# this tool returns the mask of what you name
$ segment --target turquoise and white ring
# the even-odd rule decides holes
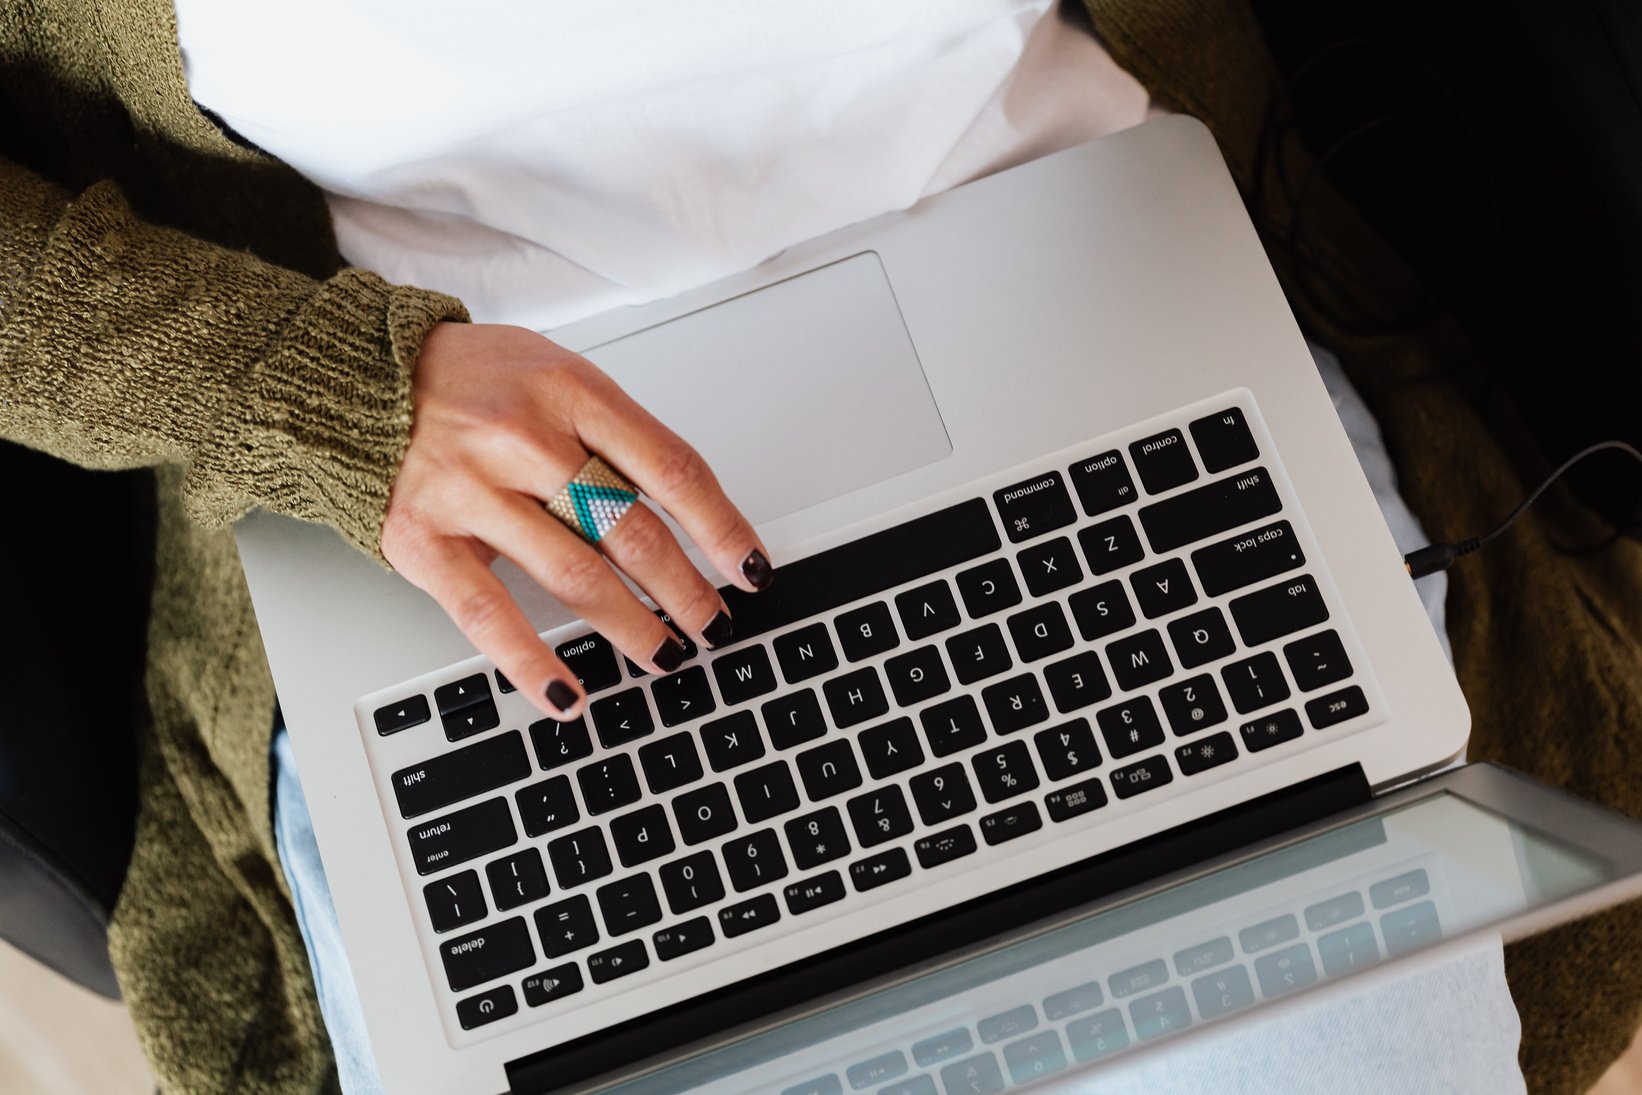
[[[590,544],[597,544],[638,500],[638,490],[596,455],[589,458],[565,487],[544,505],[549,512]]]

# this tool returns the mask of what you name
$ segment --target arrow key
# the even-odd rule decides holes
[[[499,725],[499,716],[493,701],[488,697],[488,685],[486,697],[478,702],[441,715],[441,719],[447,739],[454,742],[482,733]]]
[[[595,984],[603,984],[621,977],[638,972],[648,967],[649,959],[642,939],[636,939],[629,942],[589,956],[587,962],[589,975]]]
[[[378,735],[386,736],[428,721],[432,717],[426,697],[420,694],[378,709],[373,714]]]
[[[657,956],[661,961],[668,961],[702,949],[712,944],[716,938],[709,919],[703,916],[660,930],[653,935],[652,939]]]
[[[582,990],[584,983],[578,967],[574,962],[552,968],[524,979],[521,985],[526,1002],[534,1008],[565,997]]]

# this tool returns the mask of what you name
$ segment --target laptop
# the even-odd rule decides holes
[[[428,598],[319,527],[260,513],[239,524],[239,545],[380,1070],[388,1092],[468,1092],[735,1089],[739,1047],[785,1037],[876,992],[918,991],[980,949],[1029,945],[1054,917],[1089,918],[1170,878],[1339,824],[1340,812],[1389,813],[1401,788],[1461,761],[1469,727],[1465,703],[1210,134],[1194,120],[1173,116],[1017,167],[797,247],[751,270],[666,301],[604,314],[549,333],[599,366],[702,452],[770,550],[778,578],[765,594],[725,590],[736,639],[660,679],[647,676],[504,561],[503,581],[589,691],[588,715],[571,723],[545,719],[474,651]],[[945,1057],[902,1079],[807,1058],[741,1085],[758,1091],[939,1083],[948,1091],[988,1090],[992,1078],[944,1080]],[[1481,923],[1526,923],[1632,893],[1638,866],[1598,847],[1588,884]],[[1481,804],[1533,831],[1561,832],[1535,795],[1496,794]],[[1182,1021],[1211,1019],[1189,980],[1159,986]],[[1375,950],[1394,954],[1380,917]],[[1130,1044],[1151,1040],[1123,1015]]]

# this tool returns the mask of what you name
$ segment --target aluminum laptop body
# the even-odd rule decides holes
[[[567,737],[499,683],[430,599],[320,528],[261,513],[240,523],[240,548],[380,1070],[389,1092],[506,1092],[515,1076],[553,1074],[553,1053],[647,1055],[670,1023],[680,1046],[754,1008],[849,978],[821,958],[1135,846],[1298,793],[1314,818],[1449,765],[1464,754],[1468,710],[1211,136],[1198,122],[1175,116],[1047,157],[791,249],[757,268],[661,303],[607,313],[549,334],[586,355],[700,450],[756,525],[778,568],[770,593],[730,600],[738,621],[763,621],[774,691],[737,700],[738,677],[711,668],[748,644],[696,655],[715,720],[741,718],[763,736],[757,761],[720,760],[699,723],[668,724],[660,693],[645,693],[649,735],[607,749],[603,723],[576,764],[554,768]],[[592,798],[594,764],[644,771],[646,747],[677,734],[695,734],[741,815],[752,816],[741,775],[789,764],[798,806],[692,845],[673,791],[658,836],[677,851],[643,866],[607,863],[597,883],[565,885],[574,834],[617,840]],[[704,851],[729,878],[723,899],[687,921],[712,944],[685,954],[671,888],[632,935],[612,920],[609,886],[642,872],[658,873]],[[451,712],[385,735],[379,715],[476,675],[497,722],[469,737]],[[444,753],[481,746],[529,771],[463,798],[420,799]],[[443,867],[445,819],[485,806],[518,845]],[[845,716],[863,671],[895,693],[926,663],[946,689],[853,725]],[[506,562],[497,569],[550,643],[578,642],[588,632]],[[541,911],[588,897],[599,946],[554,957]],[[843,739],[867,767],[855,789],[828,800],[802,756]],[[831,808],[850,854],[806,872],[793,821]],[[973,787],[974,805],[948,828],[928,825],[933,768],[950,762]],[[534,848],[548,863],[533,903],[504,910],[496,863]],[[782,746],[768,706],[804,692],[827,720],[825,735]],[[766,886],[727,858],[750,829],[763,829],[786,870]],[[891,773],[867,753],[877,732],[914,734],[923,767]],[[817,623],[835,664],[806,679],[782,639]],[[844,629],[881,610],[898,645],[855,657]],[[440,931],[453,900],[433,885],[472,872],[481,913]],[[983,741],[949,741],[942,704],[984,713]],[[557,786],[580,827],[543,829],[541,796]],[[827,600],[827,574],[869,590],[858,605]],[[1006,572],[1019,600],[994,612],[987,575]],[[507,942],[533,957],[501,974],[484,965]],[[924,634],[937,585],[958,615]],[[976,851],[948,862],[939,841],[959,828]],[[1215,686],[1218,715],[1182,688],[1194,676]],[[867,557],[900,581],[890,589],[849,565]],[[1101,635],[1115,590],[1134,619]],[[561,1000],[554,970],[570,966],[585,987]],[[970,653],[1008,668],[967,680]],[[1091,678],[1105,680],[1099,701],[1072,698]],[[621,669],[611,691],[651,688]],[[1095,746],[1076,757],[1052,730]],[[906,820],[866,816],[909,801]]]

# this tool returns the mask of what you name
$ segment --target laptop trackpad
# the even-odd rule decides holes
[[[877,254],[864,253],[590,349],[585,355],[616,379],[633,397],[702,452],[730,496],[754,523],[772,520],[944,458],[953,448]]]

